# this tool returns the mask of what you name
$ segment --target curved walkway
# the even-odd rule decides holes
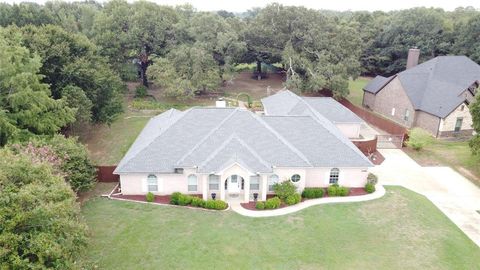
[[[232,210],[244,216],[255,217],[266,217],[279,216],[288,214],[296,212],[315,205],[334,203],[359,202],[372,200],[377,199],[385,195],[385,188],[381,185],[377,185],[375,192],[370,194],[358,196],[344,197],[331,197],[315,199],[308,200],[295,205],[279,209],[271,210],[261,210],[255,211],[246,209],[239,204],[241,203],[229,203]]]

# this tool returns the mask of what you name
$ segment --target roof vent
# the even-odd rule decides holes
[[[410,50],[409,48],[408,55],[406,69],[408,69],[416,66],[417,64],[418,66],[420,51],[418,48],[411,48]]]
[[[216,102],[216,107],[221,108],[225,108],[226,106],[226,102],[224,98],[219,98]]]

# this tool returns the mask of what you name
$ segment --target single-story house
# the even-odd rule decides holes
[[[152,118],[142,131],[119,164],[114,172],[120,176],[121,193],[127,195],[138,195],[150,192],[160,195],[166,195],[176,192],[201,195],[205,199],[211,198],[212,193],[216,193],[216,198],[224,200],[239,200],[245,202],[252,200],[254,193],[258,193],[259,200],[265,200],[268,194],[273,192],[274,183],[287,180],[293,182],[301,192],[305,187],[325,187],[334,183],[351,187],[361,187],[365,185],[369,167],[374,166],[334,125],[308,115],[300,116],[262,116],[240,108],[195,107],[185,111],[170,110]]]
[[[330,97],[301,97],[288,90],[284,90],[261,100],[264,108],[264,113],[267,115],[292,115],[310,115],[322,121],[324,119],[329,121],[335,125],[344,135],[350,139],[360,138],[360,131],[364,121],[350,110],[332,98]]]
[[[377,76],[364,87],[363,106],[372,110],[408,128],[417,127],[423,128],[436,137],[441,137],[457,135],[472,135],[473,131],[472,122],[472,117],[467,106],[474,101],[474,97],[478,90],[480,79],[480,66],[465,56],[439,56],[416,66],[419,53],[418,49],[411,49],[409,53],[408,68],[404,71],[389,77]]]

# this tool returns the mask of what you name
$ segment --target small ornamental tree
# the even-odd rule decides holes
[[[428,132],[423,129],[419,128],[414,128],[409,131],[409,138],[407,142],[407,146],[411,147],[415,150],[418,151],[429,145],[433,142],[433,137]]]
[[[275,194],[279,197],[281,201],[285,202],[286,198],[293,195],[296,193],[296,186],[289,180],[287,180],[280,183],[275,183],[273,187]]]

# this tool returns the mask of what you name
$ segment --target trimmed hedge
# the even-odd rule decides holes
[[[327,188],[327,192],[329,196],[346,196],[349,194],[350,190],[346,187],[340,186],[336,184],[335,184],[333,185],[332,185]]]
[[[291,195],[286,198],[285,203],[288,205],[293,205],[299,203],[301,200],[301,195],[298,193],[294,193],[296,194]]]
[[[155,199],[155,195],[153,193],[149,192],[146,194],[146,201],[149,202],[153,202]]]
[[[221,200],[207,200],[205,203],[205,204],[204,208],[208,209],[223,210],[227,208],[228,206],[229,205],[225,202]]]
[[[179,192],[176,192],[172,193],[170,201],[170,204],[177,205],[178,205],[178,202],[179,198],[182,194]]]
[[[259,210],[264,210],[265,208],[265,202],[261,201],[257,201],[259,202],[256,202],[255,208]]]
[[[305,188],[303,192],[302,193],[302,197],[310,199],[319,198],[323,197],[324,193],[324,189],[319,187],[312,187],[310,188]]]
[[[202,198],[194,197],[191,200],[191,206],[198,207],[202,207],[202,209],[205,205],[205,201]]]
[[[275,209],[279,207],[281,203],[281,202],[280,198],[276,197],[272,197],[274,198],[267,199],[267,201],[265,203],[265,209]]]
[[[365,186],[365,188],[364,188],[367,193],[371,193],[375,192],[376,188],[374,187],[376,186],[371,183],[367,183]]]
[[[225,202],[221,200],[208,200],[206,201],[201,198],[194,196],[183,194],[179,192],[175,192],[171,194],[170,204],[176,205],[185,206],[189,205],[195,207],[199,207],[208,209],[223,210],[227,208],[228,204]]]

